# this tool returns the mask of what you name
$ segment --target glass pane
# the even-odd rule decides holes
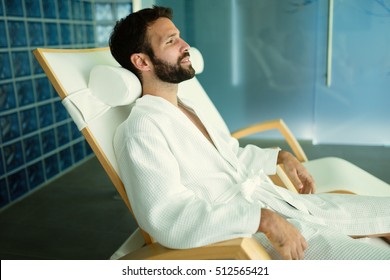
[[[364,0],[346,0],[344,1],[335,1],[334,12],[334,17],[332,71],[332,83],[330,87],[325,87],[324,80],[319,77],[316,93],[315,122],[315,143],[333,143],[375,145],[390,145],[390,128],[389,124],[390,114],[389,106],[390,102],[389,90],[390,86],[390,5],[382,1]],[[319,46],[325,46],[327,42],[322,42]]]
[[[174,8],[174,21],[181,31],[183,38],[202,52],[205,62],[205,70],[198,78],[232,131],[255,122],[277,118],[284,118],[297,137],[311,139],[312,133],[316,55],[317,33],[316,35],[318,5],[317,1],[231,0],[209,0],[185,1],[161,0],[156,3]],[[269,137],[281,137],[276,134]]]
[[[109,20],[113,20],[113,15],[112,8],[111,4],[96,3],[95,6],[95,16],[97,21]]]

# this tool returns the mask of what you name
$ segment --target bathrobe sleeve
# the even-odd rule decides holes
[[[272,175],[276,173],[277,161],[278,155],[281,148],[261,148],[257,146],[249,144],[244,147],[240,147],[237,139],[231,136],[229,132],[222,131],[218,131],[220,139],[224,139],[229,147],[229,148],[235,155],[239,162],[239,166],[244,167],[248,174],[246,175],[255,174],[262,170],[266,175]]]
[[[268,148],[264,149],[250,144],[242,148],[240,146],[238,149],[237,156],[242,166],[246,166],[247,170],[252,173],[256,173],[263,170],[266,175],[272,175],[276,173],[277,162],[278,154],[281,148]]]
[[[125,186],[135,215],[139,226],[164,246],[172,248],[188,248],[201,246],[216,242],[239,237],[249,237],[257,231],[260,221],[261,205],[257,203],[250,203],[238,194],[228,203],[210,207],[206,201],[198,196],[181,182],[180,168],[176,159],[172,153],[168,144],[160,130],[153,122],[143,122],[141,131],[131,135],[131,138],[124,139],[124,143],[116,150],[121,176]]]

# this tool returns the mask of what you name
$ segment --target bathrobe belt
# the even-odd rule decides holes
[[[253,203],[254,201],[254,197],[258,197],[258,195],[254,195],[255,193],[264,189],[276,199],[285,201],[286,202],[295,208],[306,213],[309,213],[307,207],[301,202],[293,199],[291,195],[280,187],[273,184],[265,174],[262,170],[256,174],[252,174],[243,181],[239,183],[232,185],[228,190],[221,194],[218,198],[213,201],[213,204],[216,205],[225,204],[232,200],[236,195],[241,194],[248,202]]]

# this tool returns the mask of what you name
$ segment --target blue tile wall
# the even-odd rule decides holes
[[[0,180],[0,207],[3,207],[10,203],[9,198],[9,193],[7,183],[5,179],[5,178],[1,179]]]
[[[66,23],[62,23],[64,24],[60,24],[61,36],[61,40],[62,44],[71,44],[71,43],[73,40],[71,29],[71,25]]]
[[[50,179],[51,178],[58,174],[59,172],[58,154],[54,154],[54,155],[48,157],[44,159],[45,169],[44,171],[46,178]]]
[[[58,0],[57,2],[59,13],[59,17],[62,19],[67,19],[71,18],[70,13],[70,5],[69,1],[65,0]]]
[[[27,17],[35,18],[39,18],[41,17],[40,2],[39,0],[25,0],[25,8]]]
[[[25,80],[23,81],[19,81],[15,83],[15,85],[17,96],[18,104],[20,107],[31,104],[35,102],[33,87],[32,80]]]
[[[28,186],[26,174],[26,169],[21,169],[23,170],[16,171],[16,172],[9,175],[8,180],[8,184],[10,195],[11,200],[15,200],[26,194],[28,191]]]
[[[27,196],[31,191],[44,185],[91,157],[93,153],[61,103],[60,99],[33,55],[31,51],[38,47],[63,48],[86,48],[106,46],[109,34],[116,20],[128,14],[132,8],[131,0],[126,3],[118,3],[114,0],[109,1],[81,0],[1,0],[0,9],[0,169],[0,210],[9,206],[16,201]]]
[[[38,123],[36,109],[35,107],[20,111],[21,130],[23,135],[28,135],[26,134],[32,133],[38,130]]]
[[[0,79],[6,79],[11,78],[12,73],[11,72],[11,66],[10,62],[9,55],[8,53],[0,53],[0,62],[2,66],[0,69]]]
[[[8,109],[12,109],[16,107],[16,102],[15,95],[13,90],[13,86],[11,83],[7,83],[5,84],[1,84],[0,87],[0,112]]]
[[[3,161],[2,150],[0,150],[0,176],[2,176],[6,173],[5,172],[3,164]]]
[[[19,137],[20,136],[19,121],[18,114],[16,113],[10,113],[12,114],[5,115],[0,117],[0,123],[1,133],[2,143],[6,143],[7,142],[15,139]]]
[[[69,142],[70,142],[70,137],[69,126],[68,124],[64,124],[62,125],[57,127],[56,130],[57,139],[58,143],[57,145],[60,147],[64,146],[65,145]]]
[[[0,48],[4,48],[7,47],[7,38],[5,36],[1,36],[0,39]],[[4,21],[0,21],[0,34],[6,34],[5,26],[5,22]]]
[[[59,155],[59,159],[60,163],[59,163],[61,172],[62,171],[68,169],[73,163],[73,158],[72,153],[70,148],[69,147],[60,151]]]
[[[27,41],[26,40],[27,36],[26,34],[25,25],[23,21],[9,21],[8,24],[10,43],[11,47],[22,47],[27,45]]]
[[[5,10],[7,15],[10,16],[18,16],[22,17],[23,15],[23,9],[22,0],[5,0]]]
[[[54,121],[53,116],[53,112],[52,108],[51,103],[47,104],[38,106],[38,112],[39,124],[40,128],[43,128],[53,125]]]
[[[41,144],[40,137],[37,135],[35,135],[24,139],[24,146],[25,158],[26,162],[31,162],[36,159],[40,157],[42,155],[41,148]]]
[[[27,172],[28,182],[31,189],[33,189],[37,187],[42,184],[45,180],[43,170],[43,166],[41,161],[39,161],[27,167]]]
[[[30,66],[30,59],[29,52],[27,51],[14,51],[16,52],[12,52],[11,57],[12,55],[12,62],[14,75],[13,75],[15,78],[20,77],[27,76],[31,75]]]
[[[6,166],[6,171],[9,172],[13,171],[23,164],[24,162],[22,145],[20,141],[7,145],[4,146],[4,157]]]
[[[28,25],[29,40],[30,46],[42,46],[44,43],[43,28],[43,24],[40,22],[29,22]]]
[[[49,0],[42,0],[43,12],[44,17],[47,18],[56,18],[57,16],[57,12],[56,5],[55,1]]]

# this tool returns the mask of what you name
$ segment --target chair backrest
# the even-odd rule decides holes
[[[81,49],[77,50],[59,49],[34,49],[34,54],[62,100],[62,102],[89,144],[127,206],[132,211],[126,192],[119,174],[118,166],[113,147],[113,137],[116,129],[130,114],[132,103],[141,95],[141,84],[134,74],[120,67],[111,54],[109,48],[97,48],[95,49]],[[194,78],[180,84],[179,89],[179,95],[188,99],[193,103],[202,108],[208,115],[208,119],[227,131],[227,126],[195,76]],[[203,72],[203,57],[197,49],[191,48],[191,60],[197,74]],[[147,242],[148,237],[144,235]]]

